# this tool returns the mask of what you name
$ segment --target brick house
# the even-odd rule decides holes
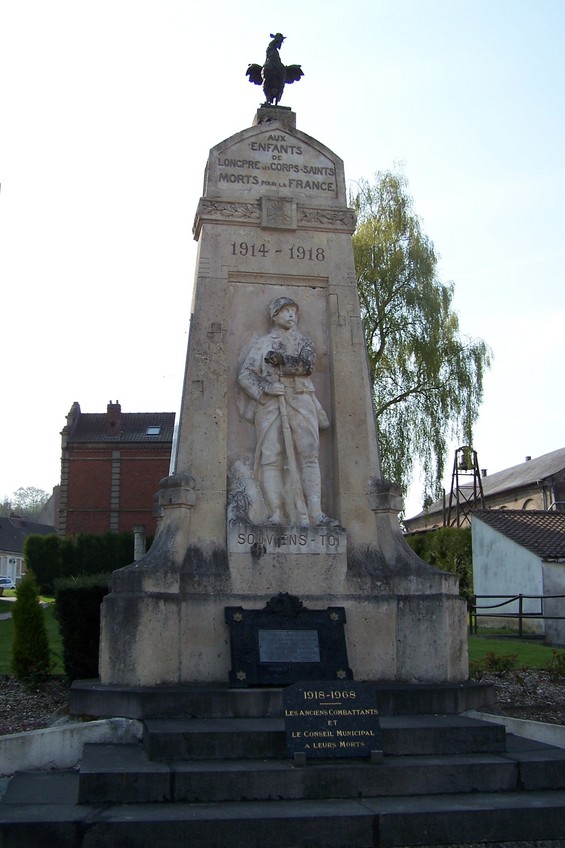
[[[148,536],[154,535],[156,524],[152,505],[161,479],[169,474],[174,431],[175,413],[123,413],[118,401],[108,403],[106,413],[83,413],[78,402],[73,403],[61,433],[62,441],[61,481],[57,528],[60,535],[70,535],[80,533],[132,532],[135,525],[143,525]]]

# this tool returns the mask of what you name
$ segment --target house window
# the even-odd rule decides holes
[[[156,436],[160,435],[161,427],[159,426],[147,426],[145,435],[150,436]]]
[[[565,484],[562,482],[557,483],[559,484],[554,485],[554,506],[550,507],[556,511],[561,513],[565,513]]]

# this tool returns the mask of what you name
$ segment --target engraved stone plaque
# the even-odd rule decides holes
[[[214,148],[207,175],[208,191],[238,191],[248,196],[258,195],[267,191],[285,190],[291,197],[304,196],[311,200],[337,198],[339,187],[338,180],[341,174],[334,159],[329,156],[330,151],[317,143],[308,143],[303,135],[298,136],[288,131],[275,130],[258,126],[243,135],[239,134]]]
[[[228,526],[228,549],[230,553],[245,553],[257,558],[265,554],[285,553],[295,555],[309,555],[313,554],[330,555],[346,554],[347,548],[347,536],[344,528],[326,527],[277,527],[245,525],[241,523],[235,523]]]

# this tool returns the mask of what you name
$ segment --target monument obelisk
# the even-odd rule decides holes
[[[259,108],[252,126],[217,144],[210,152],[193,230],[199,246],[174,474],[162,482],[157,505],[160,521],[155,541],[145,558],[113,574],[112,590],[103,602],[100,663],[102,685],[202,684],[227,681],[230,668],[229,632],[223,615],[227,606],[263,607],[276,593],[290,593],[311,609],[343,607],[349,664],[356,679],[415,682],[458,682],[467,679],[466,614],[456,578],[420,561],[404,541],[397,517],[402,505],[399,487],[382,479],[351,242],[356,217],[347,204],[343,162],[330,148],[296,128],[296,114],[276,104],[282,95],[279,51],[283,37],[278,33],[269,45],[265,67],[249,66],[250,81],[263,81],[268,102]],[[288,75],[300,79],[299,66],[289,66]]]

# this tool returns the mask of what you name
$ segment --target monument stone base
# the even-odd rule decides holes
[[[460,682],[467,678],[467,640],[465,602],[457,593],[457,577],[425,565],[406,545],[394,540],[395,553],[375,548],[346,550],[346,532],[341,528],[285,528],[233,526],[229,532],[230,550],[241,548],[239,552],[189,550],[181,565],[170,562],[171,553],[158,544],[143,561],[113,573],[113,591],[103,604],[100,664],[101,681],[105,684],[123,684],[133,686],[227,681],[230,670],[229,632],[225,620],[225,607],[241,607],[260,610],[277,593],[296,595],[308,610],[322,610],[336,605],[345,609],[348,659],[355,679],[412,683]],[[392,538],[399,532],[395,512],[380,514],[380,538],[386,541],[385,527],[388,521]],[[300,552],[308,547],[307,557]]]

